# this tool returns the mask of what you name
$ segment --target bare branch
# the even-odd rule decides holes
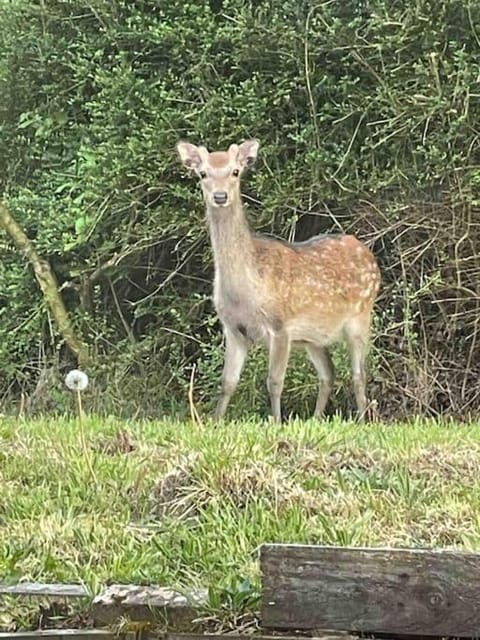
[[[30,240],[21,227],[15,220],[4,202],[0,201],[0,225],[10,237],[18,250],[23,253],[30,263],[46,302],[58,326],[60,332],[67,345],[76,356],[81,367],[89,361],[88,346],[76,335],[60,292],[56,277],[47,260],[39,256]]]

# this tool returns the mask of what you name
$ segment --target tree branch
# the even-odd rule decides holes
[[[4,202],[0,201],[0,225],[10,237],[18,250],[23,253],[30,263],[46,302],[58,326],[61,335],[70,349],[76,356],[80,366],[84,365],[89,361],[88,346],[78,338],[75,332],[59,289],[56,277],[47,260],[39,256],[30,240],[21,227],[15,220]]]

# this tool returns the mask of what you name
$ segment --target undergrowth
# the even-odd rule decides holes
[[[97,410],[158,418],[183,402],[195,366],[196,400],[210,407],[220,374],[222,356],[220,327],[211,303],[213,261],[199,185],[182,171],[174,146],[182,138],[217,149],[253,136],[261,141],[259,162],[241,186],[249,220],[255,231],[302,241],[317,233],[353,233],[369,244],[380,263],[383,284],[375,313],[374,348],[371,361],[372,391],[383,419],[403,419],[415,414],[468,420],[480,414],[479,375],[480,257],[478,127],[480,112],[478,73],[480,2],[349,0],[338,2],[231,0],[110,3],[54,0],[41,3],[0,0],[0,195],[42,258],[49,262],[75,330],[91,349],[104,403]],[[17,250],[8,232],[0,234],[0,411],[25,398],[38,412],[48,412],[59,403],[50,395],[49,370],[68,369],[72,362],[23,253]],[[300,417],[308,416],[314,399],[315,380],[309,364],[288,369],[289,406]],[[250,398],[264,381],[265,359],[256,354],[245,369],[235,408],[251,410]],[[347,415],[350,397],[341,383],[331,406]],[[340,380],[348,369],[338,357]]]

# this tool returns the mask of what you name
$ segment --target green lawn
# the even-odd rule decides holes
[[[245,577],[258,580],[257,547],[264,541],[303,542],[343,545],[376,545],[480,548],[480,425],[458,426],[421,422],[392,426],[347,424],[337,421],[322,424],[298,422],[279,427],[257,423],[230,423],[222,426],[126,421],[104,418],[88,418],[85,425],[96,481],[92,479],[82,451],[78,422],[59,419],[20,421],[5,419],[0,423],[0,580],[85,582],[95,591],[108,582],[159,583],[168,585],[226,587]]]

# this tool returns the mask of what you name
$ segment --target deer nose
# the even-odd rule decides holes
[[[223,191],[217,191],[213,193],[213,197],[214,201],[217,205],[222,205],[226,204],[228,196],[227,192]]]

